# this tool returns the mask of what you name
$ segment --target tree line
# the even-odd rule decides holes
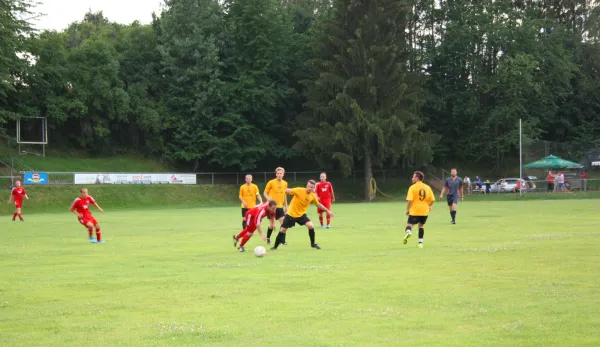
[[[377,167],[421,167],[435,161],[466,161],[501,167],[506,157],[518,149],[518,119],[522,119],[527,138],[566,142],[596,142],[600,131],[600,11],[595,1],[563,0],[165,0],[161,12],[153,15],[152,24],[116,24],[100,13],[89,13],[63,31],[34,32],[28,19],[34,10],[31,0],[0,0],[0,131],[14,137],[13,123],[18,117],[47,116],[52,145],[80,149],[98,156],[128,151],[162,158],[195,170],[218,169],[249,170],[277,160],[290,162],[315,161],[309,168],[366,169]]]

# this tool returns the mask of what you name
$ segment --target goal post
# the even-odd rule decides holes
[[[22,150],[23,147],[29,145],[38,145],[42,147],[42,156],[45,156],[45,150],[48,143],[48,138],[47,117],[23,117],[17,119],[16,124],[17,127],[16,132],[16,138],[18,146],[18,155],[29,153]]]

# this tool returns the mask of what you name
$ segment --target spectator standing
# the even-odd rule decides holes
[[[555,177],[551,170],[550,170],[546,178],[547,184],[547,188],[548,192],[552,192],[554,191],[555,181]]]

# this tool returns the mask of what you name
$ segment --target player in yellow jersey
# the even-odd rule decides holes
[[[280,228],[283,222],[283,219],[288,208],[288,204],[286,194],[286,190],[288,187],[288,183],[283,179],[285,171],[281,166],[275,169],[276,178],[269,181],[265,187],[264,194],[265,200],[273,200],[277,202],[277,208],[275,214],[275,219],[279,220]],[[270,221],[270,222],[267,234],[267,244],[271,244],[270,237],[275,227],[274,221]],[[287,245],[284,238],[282,244]]]
[[[403,243],[406,244],[412,233],[412,228],[415,224],[419,224],[419,236],[418,247],[423,249],[424,227],[427,220],[431,207],[435,201],[434,195],[431,189],[427,184],[423,183],[424,175],[421,171],[415,171],[412,178],[413,185],[411,185],[408,191],[406,199],[407,201],[407,207],[406,214],[408,217]]]
[[[258,186],[252,183],[253,176],[249,174],[245,176],[245,183],[240,187],[239,194],[239,198],[241,202],[242,224],[243,228],[246,228],[246,219],[245,217],[248,210],[255,207],[257,198],[258,198],[260,204],[262,204],[262,198],[259,192]]]
[[[284,242],[287,229],[294,227],[295,224],[304,225],[308,228],[311,245],[312,248],[321,249],[319,245],[315,243],[315,235],[314,226],[306,214],[310,204],[314,204],[320,209],[326,212],[329,217],[335,215],[327,208],[320,203],[315,193],[314,194],[316,181],[312,180],[309,180],[305,189],[300,187],[286,190],[286,194],[293,196],[279,232],[275,241],[275,245],[270,249],[276,250],[279,245]]]

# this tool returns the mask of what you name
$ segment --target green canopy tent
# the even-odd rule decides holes
[[[563,159],[553,155],[549,155],[549,156],[533,162],[527,164],[522,167],[528,169],[581,169],[584,167],[581,164]]]

